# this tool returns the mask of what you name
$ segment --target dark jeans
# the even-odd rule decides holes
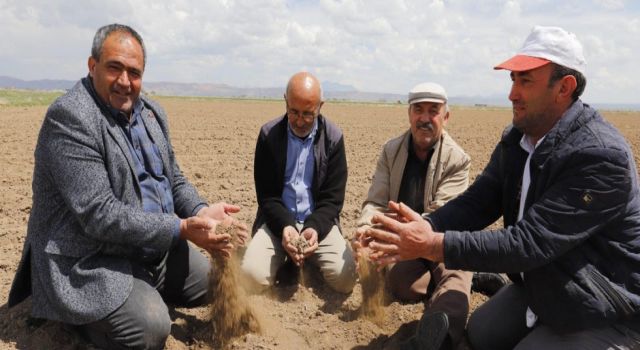
[[[210,268],[209,259],[202,254],[184,240],[180,240],[178,244],[156,264],[133,262],[133,284],[131,292],[123,305],[103,319],[89,324],[78,326],[81,333],[97,346],[107,349],[162,349],[171,329],[171,321],[165,301],[180,306],[190,307],[202,305],[206,301],[208,286],[208,276]]]
[[[567,333],[559,333],[539,322],[532,328],[527,328],[525,318],[527,307],[524,287],[514,284],[509,284],[501,289],[471,315],[467,327],[469,341],[475,350],[498,350],[502,349],[529,350],[541,349],[550,350],[563,350],[578,349],[585,350],[636,349],[640,348],[640,333],[626,325],[621,323],[606,327],[588,329]]]

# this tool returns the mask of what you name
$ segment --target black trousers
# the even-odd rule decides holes
[[[139,262],[133,262],[133,286],[131,292],[123,305],[103,319],[89,324],[78,326],[79,331],[94,344],[101,348],[108,349],[162,349],[171,329],[171,322],[166,302],[179,306],[190,307],[199,306],[206,302],[208,286],[208,276],[210,268],[210,260],[184,240],[180,240],[178,244],[155,264]]]

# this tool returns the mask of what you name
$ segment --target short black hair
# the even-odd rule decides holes
[[[115,32],[127,33],[133,37],[141,46],[143,54],[143,69],[146,64],[146,49],[142,37],[132,28],[126,25],[124,25],[115,23],[113,24],[106,25],[98,29],[94,37],[91,52],[91,56],[97,61],[99,61],[103,46],[106,39],[109,35]]]
[[[573,69],[552,62],[552,70],[548,86],[550,87],[565,76],[569,75],[575,77],[577,84],[576,88],[572,94],[572,100],[575,102],[582,94],[586,86],[586,79],[583,74]]]

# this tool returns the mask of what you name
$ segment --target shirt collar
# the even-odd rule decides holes
[[[525,134],[524,133],[520,141],[520,147],[529,153],[533,153],[535,150],[543,141],[546,138],[547,134],[543,135],[536,143],[535,145],[532,144],[531,139],[530,137]]]

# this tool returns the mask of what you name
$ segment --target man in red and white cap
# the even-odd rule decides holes
[[[382,265],[419,258],[442,263],[449,269],[508,273],[513,283],[503,288],[474,312],[468,323],[468,338],[474,349],[637,349],[640,345],[640,193],[637,170],[632,152],[621,134],[603,119],[599,113],[579,99],[585,87],[585,61],[580,43],[574,35],[560,28],[539,26],[534,28],[517,55],[494,68],[509,70],[513,82],[509,97],[513,106],[513,125],[505,130],[485,169],[465,192],[424,218],[405,205],[390,202],[389,209],[399,214],[400,220],[376,214],[371,221],[382,226],[373,226],[364,233],[374,241],[368,244],[375,259]],[[429,331],[430,320],[422,318],[417,334],[422,349],[433,349],[443,335]],[[502,215],[505,228],[494,230],[484,229]]]

